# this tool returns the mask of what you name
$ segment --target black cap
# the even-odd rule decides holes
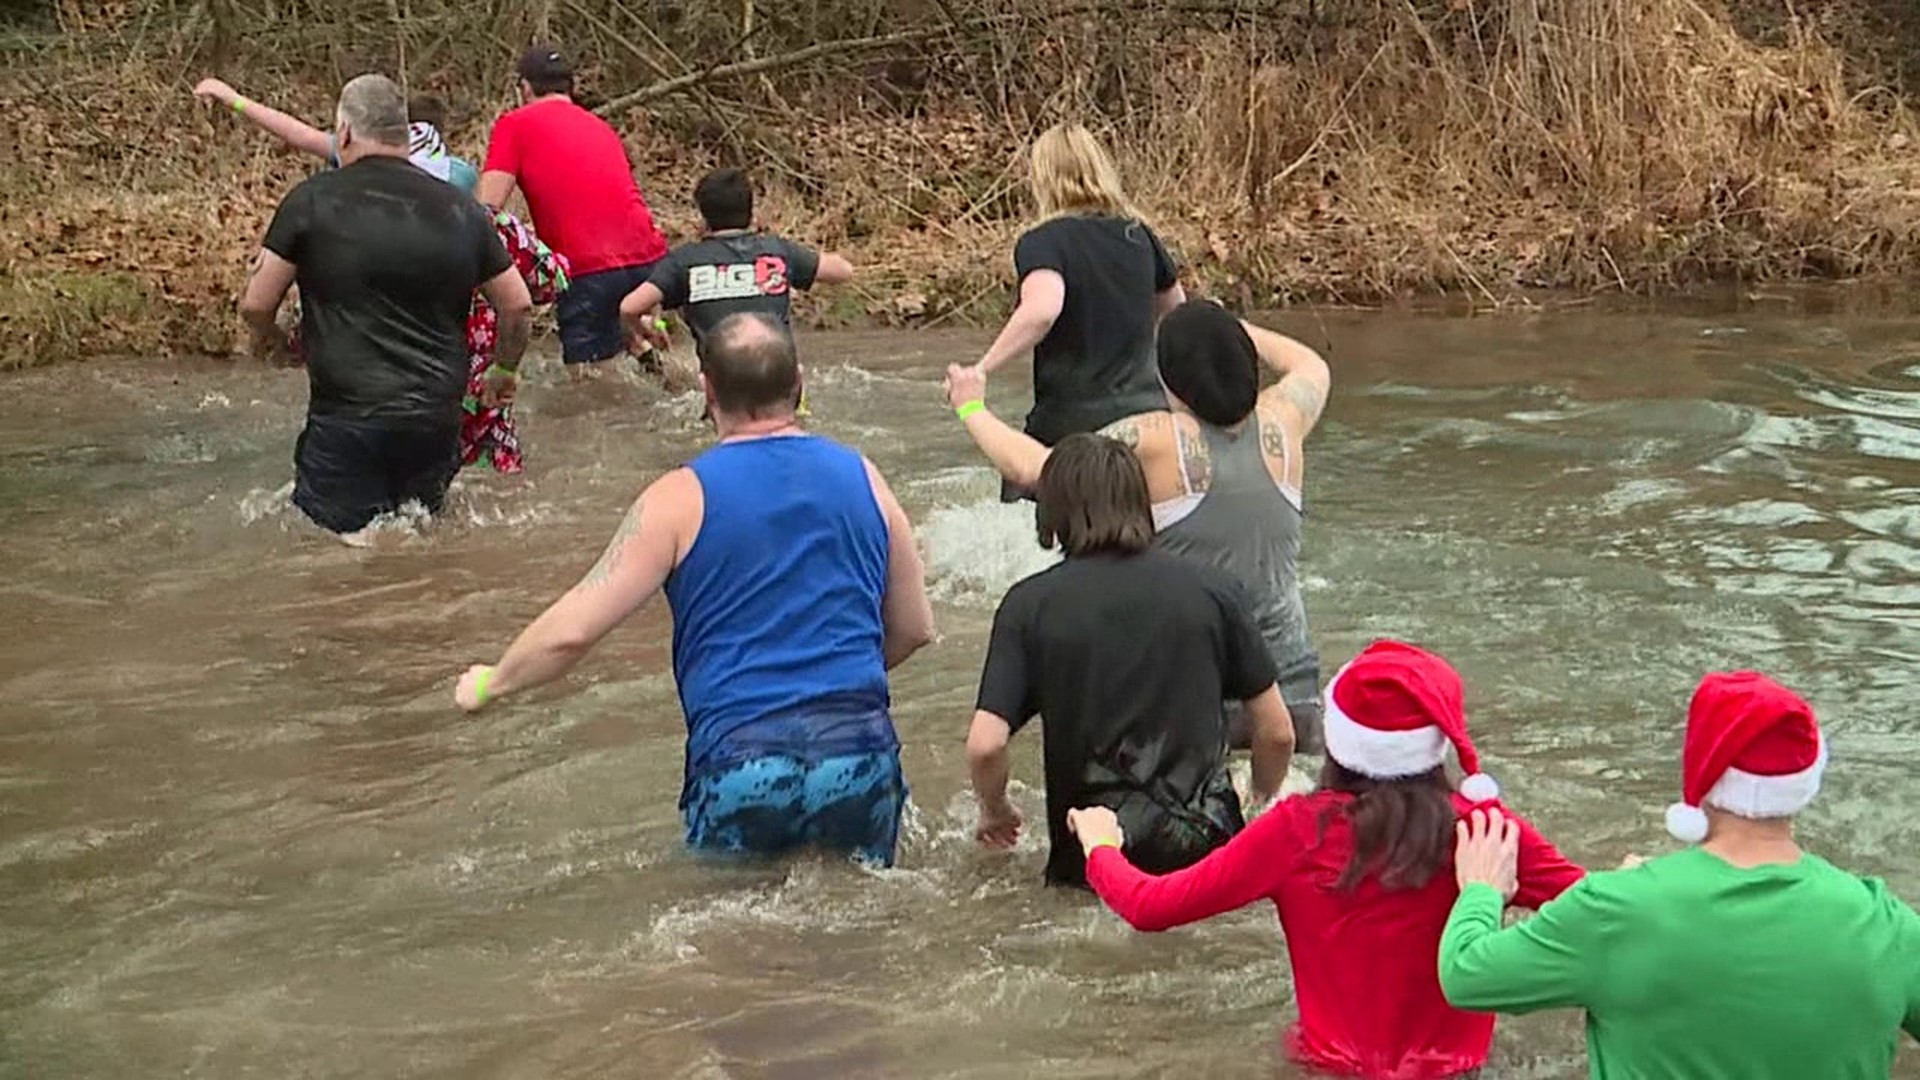
[[[1156,340],[1157,362],[1163,385],[1201,419],[1218,426],[1228,426],[1244,420],[1255,407],[1259,390],[1259,357],[1253,342],[1237,316],[1210,300],[1189,300],[1167,314],[1159,323]]]
[[[517,75],[528,82],[555,81],[572,77],[572,69],[557,48],[544,44],[535,44],[527,49],[522,55],[517,66]]]

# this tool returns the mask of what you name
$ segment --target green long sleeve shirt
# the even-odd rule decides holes
[[[1572,1006],[1586,1009],[1590,1072],[1594,1080],[1886,1080],[1901,1029],[1920,1039],[1920,916],[1876,880],[1855,877],[1810,854],[1792,864],[1740,869],[1697,847],[1626,870],[1590,874],[1528,920],[1502,930],[1503,899],[1494,888],[1478,884],[1461,891],[1439,945],[1439,977],[1446,998],[1458,1009],[1510,1013]]]

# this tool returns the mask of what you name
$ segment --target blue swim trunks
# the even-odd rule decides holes
[[[706,852],[777,854],[808,846],[850,853],[868,863],[889,868],[894,862],[900,823],[908,792],[896,750],[824,758],[813,764],[791,755],[775,754],[752,758],[688,780],[683,802],[689,847]]]

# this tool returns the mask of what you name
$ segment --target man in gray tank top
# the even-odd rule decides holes
[[[1322,413],[1332,380],[1324,359],[1300,342],[1242,321],[1210,301],[1189,301],[1167,315],[1158,329],[1157,360],[1169,407],[1124,418],[1101,431],[1133,448],[1148,478],[1159,546],[1229,571],[1251,594],[1255,618],[1278,670],[1280,690],[1293,720],[1299,753],[1322,753],[1319,659],[1312,646],[1298,575],[1303,523],[1303,443]],[[1049,450],[997,418],[984,405],[984,383],[971,369],[950,367],[947,388],[950,400],[979,447],[1009,481],[1032,486]],[[1259,390],[1259,368],[1263,363],[1279,377],[1275,386]],[[1246,746],[1247,731],[1235,718],[1234,746]]]

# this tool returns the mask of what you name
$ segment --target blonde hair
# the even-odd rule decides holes
[[[1073,214],[1099,214],[1141,220],[1141,215],[1126,196],[1113,161],[1093,135],[1080,124],[1058,124],[1043,132],[1034,142],[1031,152],[1031,186],[1042,220]]]

